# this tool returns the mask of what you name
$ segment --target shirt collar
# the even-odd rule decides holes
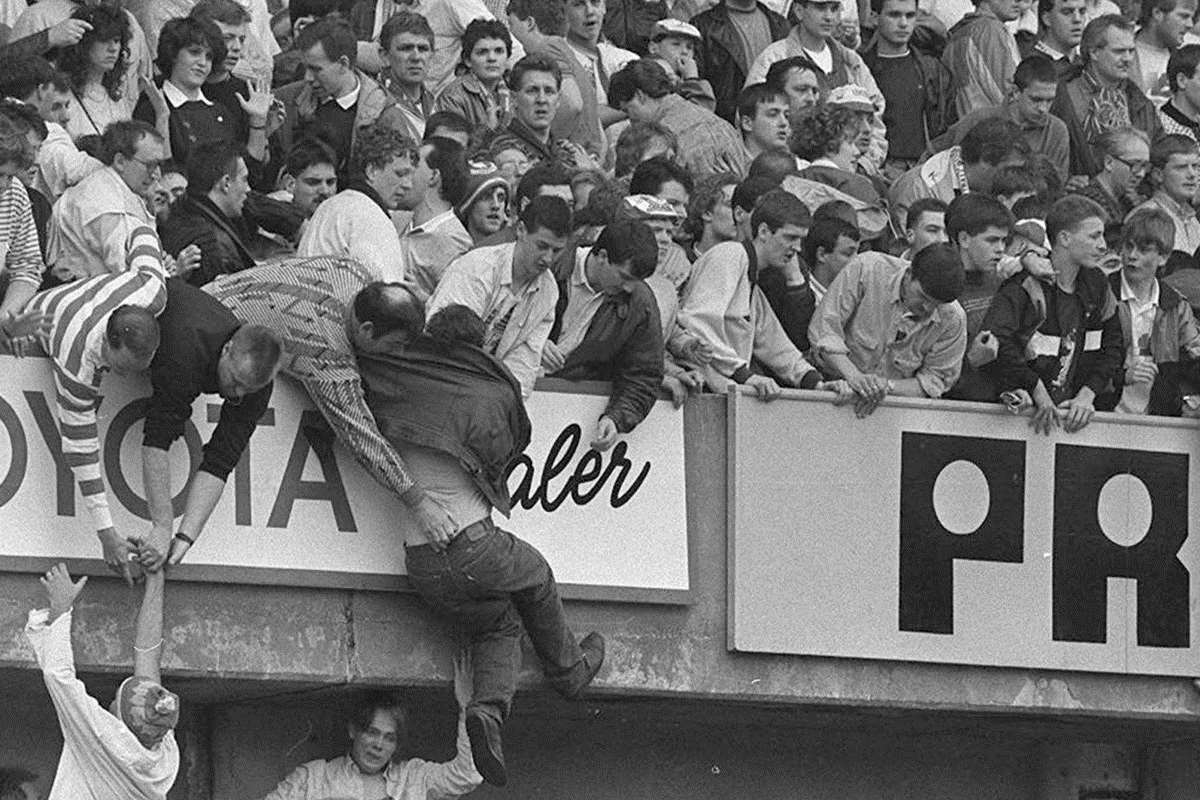
[[[165,99],[172,108],[177,108],[189,100],[182,90],[175,85],[169,80],[163,81],[162,90]],[[202,90],[198,90],[198,100],[204,104],[210,106],[214,104],[204,94]]]
[[[1153,199],[1170,214],[1175,217],[1184,221],[1196,218],[1197,214],[1196,210],[1189,206],[1185,206],[1175,201],[1163,192],[1159,191],[1154,194]]]
[[[1120,279],[1120,301],[1140,302],[1127,280],[1123,270]],[[1158,307],[1160,302],[1160,293],[1159,282],[1156,278],[1153,282],[1150,296],[1147,304],[1152,307]]]
[[[601,294],[595,288],[591,286],[587,278],[586,271],[587,258],[590,254],[590,248],[580,248],[579,254],[576,261],[576,265],[572,275],[572,283],[583,288],[588,293],[594,295]]]
[[[406,234],[410,235],[420,233],[427,233],[435,230],[455,215],[454,209],[451,208],[431,218],[422,224],[414,227],[409,223],[410,227]]]
[[[336,98],[336,102],[341,109],[345,110],[349,110],[358,102],[359,96],[362,86],[362,81],[356,77],[356,83],[355,88],[348,93],[340,97]]]

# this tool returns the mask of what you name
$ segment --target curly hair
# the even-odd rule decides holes
[[[655,140],[660,140],[667,144],[672,152],[678,152],[678,143],[674,133],[664,126],[654,122],[634,122],[624,129],[619,136],[615,145],[615,176],[620,177],[629,176],[642,160],[648,146]]]
[[[418,155],[417,145],[407,136],[385,125],[376,124],[361,131],[357,137],[353,147],[352,162],[355,171],[361,175],[365,173],[367,167],[381,168],[387,165],[396,157],[406,155],[415,163]]]
[[[76,45],[61,49],[56,65],[68,78],[74,92],[82,92],[86,85],[91,66],[89,52],[93,45],[116,40],[120,45],[119,57],[113,68],[104,74],[100,82],[112,100],[120,99],[122,92],[122,83],[129,65],[131,32],[128,20],[123,10],[113,5],[99,5],[88,7],[80,7],[73,12],[72,17],[89,23],[92,27]]]
[[[722,195],[725,186],[737,186],[740,181],[737,175],[727,172],[713,174],[705,177],[698,182],[690,196],[687,210],[688,214],[683,226],[684,230],[695,239],[699,239],[703,234],[704,226],[703,215],[713,210]]]
[[[795,155],[808,160],[814,160],[835,153],[841,143],[853,138],[856,134],[858,122],[856,112],[845,107],[824,105],[805,110],[793,116],[793,128],[789,141],[789,148]]]

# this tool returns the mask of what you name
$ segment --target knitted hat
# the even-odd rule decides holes
[[[668,202],[652,195],[642,195],[627,196],[617,210],[617,219],[624,219],[646,220],[651,219],[679,219],[679,214]]]
[[[494,163],[483,161],[473,161],[468,164],[470,172],[467,185],[467,190],[463,199],[457,206],[458,213],[465,215],[474,203],[491,192],[494,188],[503,187],[508,191],[510,185]]]
[[[121,683],[113,703],[114,714],[139,738],[158,739],[167,731],[175,728],[179,719],[179,697],[147,677],[131,676]]]

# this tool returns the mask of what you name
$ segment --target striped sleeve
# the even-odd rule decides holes
[[[35,289],[41,284],[44,267],[29,199],[23,185],[17,179],[12,178],[6,191],[0,194],[0,242],[8,243],[3,266],[12,284],[23,283],[32,285]]]
[[[55,381],[63,455],[80,488],[84,504],[91,516],[97,532],[114,526],[101,473],[99,440],[96,416],[97,394],[94,388],[80,383],[56,364]]]

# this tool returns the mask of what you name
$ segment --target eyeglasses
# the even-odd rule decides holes
[[[1150,165],[1148,161],[1137,160],[1133,161],[1114,155],[1113,158],[1126,166],[1135,175],[1139,174],[1144,175],[1149,171]]]
[[[141,164],[146,168],[148,172],[152,174],[156,172],[160,172],[166,159],[144,160],[134,156],[130,159]]]

